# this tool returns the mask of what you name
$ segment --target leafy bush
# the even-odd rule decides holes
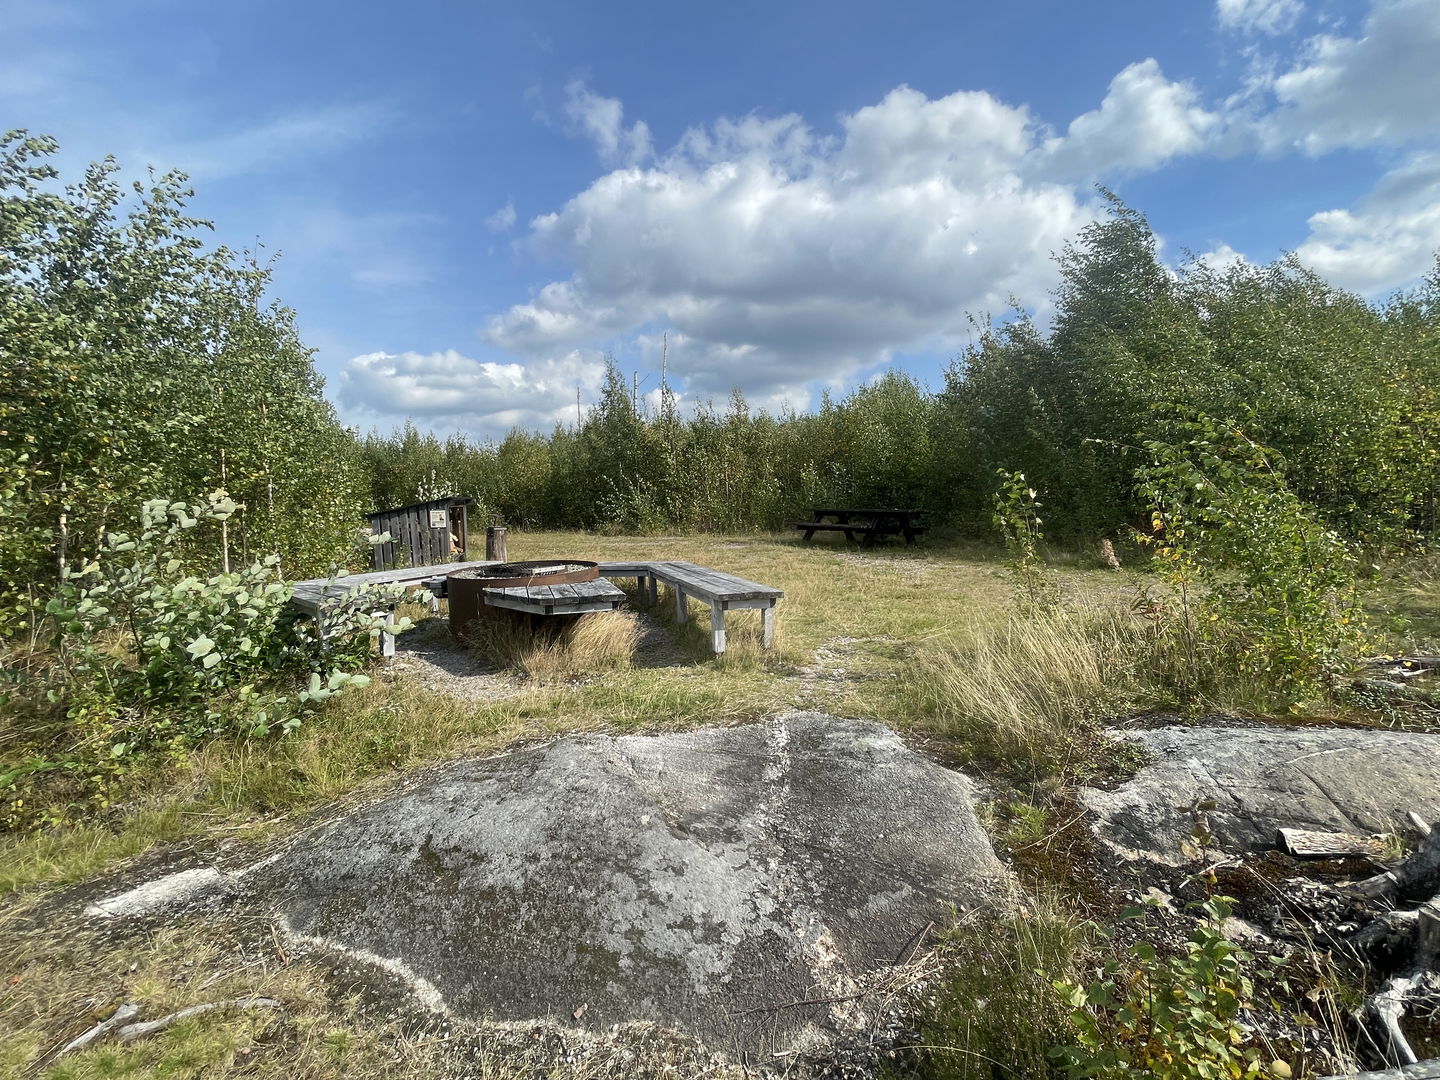
[[[996,471],[1002,485],[994,498],[994,522],[1004,541],[1009,558],[1005,575],[1014,590],[1017,603],[1028,614],[1053,613],[1061,608],[1064,598],[1058,575],[1043,562],[1038,547],[1044,541],[1043,520],[1039,514],[1040,503],[1037,490],[1027,485],[1023,472],[1002,470]]]
[[[1086,984],[1062,978],[1054,984],[1070,1007],[1078,1044],[1059,1048],[1055,1054],[1071,1077],[1098,1077],[1110,1080],[1248,1080],[1268,1075],[1289,1076],[1289,1067],[1279,1060],[1266,1068],[1241,1016],[1255,990],[1245,968],[1252,958],[1223,934],[1222,927],[1231,910],[1227,898],[1214,896],[1197,906],[1201,917],[1178,955],[1161,956],[1150,942],[1140,941],[1131,946],[1125,959],[1108,959],[1097,977]],[[1140,918],[1146,908],[1132,908],[1121,917]]]
[[[138,532],[106,534],[96,558],[68,573],[45,609],[54,631],[52,662],[40,677],[51,713],[48,724],[33,716],[15,716],[20,754],[0,774],[0,793],[8,799],[10,825],[67,814],[33,802],[39,786],[66,782],[84,803],[106,805],[115,780],[146,757],[160,751],[177,752],[215,735],[259,736],[292,729],[321,702],[347,688],[366,685],[368,677],[354,670],[363,664],[372,636],[404,628],[378,613],[394,604],[400,590],[354,590],[325,614],[325,649],[312,624],[299,621],[287,605],[292,591],[279,577],[275,555],[236,571],[202,578],[186,573],[180,553],[201,523],[226,523],[240,508],[221,491],[206,506],[152,499],[142,506]]]
[[[1145,442],[1150,461],[1139,472],[1140,488],[1151,507],[1151,529],[1138,538],[1152,547],[1161,576],[1172,589],[1172,600],[1144,597],[1157,629],[1157,645],[1168,652],[1177,689],[1185,700],[1204,689],[1251,688],[1263,704],[1292,705],[1333,689],[1344,667],[1366,647],[1367,634],[1356,591],[1357,558],[1348,544],[1290,489],[1273,452],[1251,440],[1236,423],[1201,416],[1177,423],[1178,438]]]
[[[23,633],[68,568],[89,562],[129,509],[157,492],[199,492],[223,487],[251,507],[224,539],[238,562],[276,553],[290,576],[310,577],[347,552],[365,498],[354,439],[336,420],[289,310],[267,301],[271,270],[254,258],[204,243],[209,224],[185,213],[191,192],[178,172],[124,187],[113,159],[96,163],[62,187],[53,138],[0,132],[0,461],[0,638]]]

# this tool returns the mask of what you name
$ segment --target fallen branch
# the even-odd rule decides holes
[[[85,1032],[70,1041],[55,1054],[55,1058],[85,1048],[111,1032],[115,1028],[128,1022],[139,1013],[139,1006],[131,1003],[125,1003],[120,1005],[108,1019],[98,1023]]]
[[[1440,954],[1440,897],[1423,905],[1416,914],[1414,966],[1404,974],[1390,978],[1366,1003],[1366,1012],[1373,1018],[1385,1035],[1385,1053],[1391,1064],[1402,1065],[1414,1064],[1419,1060],[1399,1025],[1412,999],[1429,994],[1440,994],[1440,976],[1436,970],[1436,961]]]
[[[113,1033],[119,1042],[128,1043],[165,1029],[182,1020],[214,1010],[232,1008],[241,1010],[258,1009],[283,1009],[285,1005],[273,999],[258,997],[241,997],[228,1002],[212,1002],[189,1007],[152,1021],[130,1023],[140,1013],[140,1005],[124,1002],[110,1017],[69,1042],[57,1052],[51,1060],[88,1047]]]
[[[120,1029],[117,1034],[118,1041],[123,1043],[130,1042],[162,1030],[184,1019],[222,1008],[234,1008],[242,1010],[255,1009],[284,1009],[283,1003],[273,999],[254,997],[238,998],[231,1002],[206,1003],[189,1007],[153,1021],[130,1024]]]

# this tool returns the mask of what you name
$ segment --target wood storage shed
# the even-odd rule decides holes
[[[424,566],[464,560],[467,549],[467,507],[473,501],[470,497],[450,496],[377,512],[367,515],[371,534],[389,533],[392,540],[373,547],[373,565],[376,570],[413,566]]]

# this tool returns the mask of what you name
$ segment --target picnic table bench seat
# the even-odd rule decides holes
[[[783,590],[751,581],[724,572],[682,561],[641,561],[637,562],[602,562],[599,568],[602,575],[608,577],[634,577],[652,605],[658,602],[658,582],[665,582],[675,594],[677,623],[685,624],[689,618],[687,599],[691,597],[708,603],[711,609],[712,650],[717,654],[725,652],[725,613],[731,610],[744,609],[760,610],[762,615],[762,647],[771,648],[774,637],[775,606],[784,595]]]

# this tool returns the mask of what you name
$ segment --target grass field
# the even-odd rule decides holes
[[[493,700],[462,700],[408,677],[382,678],[329,704],[312,722],[283,738],[214,744],[141,773],[127,801],[86,826],[8,837],[0,850],[0,947],[10,959],[0,1001],[0,1073],[51,1077],[194,1076],[538,1075],[543,1057],[533,1045],[474,1044],[368,1007],[307,957],[287,957],[279,943],[252,928],[182,923],[112,940],[47,917],[47,898],[57,888],[169,852],[194,860],[218,852],[237,860],[301,826],[314,811],[374,796],[421,767],[577,731],[650,732],[747,721],[790,709],[811,709],[887,722],[939,756],[985,774],[995,798],[988,812],[1000,847],[1030,845],[1050,829],[1057,798],[1068,781],[1115,766],[1095,732],[1103,718],[1153,702],[1137,657],[1143,650],[1144,622],[1130,613],[1135,587],[1129,575],[1074,559],[1059,567],[1073,612],[1047,620],[1017,618],[997,550],[941,543],[864,552],[830,543],[800,544],[790,537],[601,537],[585,533],[515,533],[509,537],[512,558],[681,559],[783,588],[775,649],[761,650],[758,612],[731,613],[727,654],[710,656],[707,619],[677,626],[667,596],[652,613],[666,647],[627,662],[610,640],[591,657],[552,655],[515,678],[513,693]],[[145,1004],[147,1016],[194,1003],[251,995],[279,998],[288,1005],[284,1016],[224,1011],[181,1022],[160,1036],[129,1046],[80,1051],[46,1067],[43,1056],[126,1000]],[[590,1051],[548,1076],[620,1075],[621,1063]],[[1422,618],[1434,610],[1434,589],[1412,583],[1395,593]],[[1019,860],[1037,886],[1064,875],[1064,867]],[[444,633],[417,605],[415,635]],[[644,1066],[662,1072],[668,1049]]]

